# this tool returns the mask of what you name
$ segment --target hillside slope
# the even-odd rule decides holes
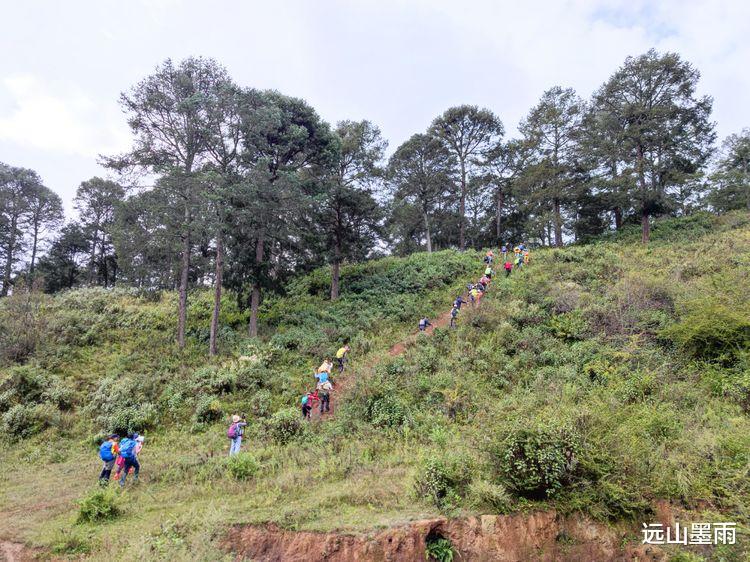
[[[3,304],[4,342],[24,339],[17,323],[22,311],[39,310],[31,323],[38,342],[16,356],[24,363],[3,367],[0,400],[4,438],[0,470],[0,536],[71,555],[87,554],[94,558],[232,559],[219,548],[229,525],[273,522],[287,529],[354,532],[443,515],[498,514],[552,508],[563,514],[580,511],[599,521],[653,522],[655,501],[667,500],[689,515],[689,521],[736,521],[741,527],[750,523],[748,473],[750,458],[750,222],[747,215],[699,216],[656,223],[652,244],[644,249],[629,232],[594,244],[534,252],[531,266],[506,278],[499,276],[479,309],[462,311],[458,330],[439,328],[430,336],[409,337],[419,315],[443,313],[458,290],[481,272],[480,254],[447,252],[381,260],[344,270],[341,301],[325,302],[326,272],[322,270],[293,282],[286,296],[265,303],[263,343],[252,342],[243,335],[244,318],[228,297],[222,318],[224,356],[212,364],[202,355],[211,295],[197,292],[192,300],[189,352],[177,354],[171,342],[175,295],[142,295],[126,292],[82,291],[24,302],[20,295]],[[96,501],[113,501],[122,513],[104,522],[73,524],[79,511],[75,501],[91,493],[98,470],[94,437],[103,431],[146,428],[142,484]],[[331,354],[343,339],[351,339],[354,360],[334,420],[302,425],[295,406],[321,356]],[[236,410],[251,415],[246,455],[226,461],[225,418]],[[748,537],[741,534],[737,545],[700,552],[704,557],[743,559]],[[403,340],[403,353],[392,357],[387,351]]]

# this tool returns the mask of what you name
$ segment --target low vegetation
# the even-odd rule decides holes
[[[208,293],[196,292],[191,301],[193,325],[185,352],[179,353],[171,341],[176,295],[145,296],[129,290],[78,290],[51,297],[37,295],[45,322],[31,315],[32,345],[23,360],[7,356],[0,375],[0,406],[5,454],[0,459],[0,535],[15,536],[64,554],[97,556],[117,551],[116,557],[222,559],[217,540],[229,524],[273,522],[291,529],[360,530],[436,515],[502,514],[553,507],[564,514],[580,510],[601,521],[652,521],[654,501],[666,499],[693,513],[695,521],[735,520],[742,529],[738,544],[719,553],[726,561],[747,555],[746,528],[750,523],[747,469],[750,456],[750,357],[747,320],[750,316],[750,219],[744,214],[659,221],[646,248],[627,234],[565,249],[533,251],[530,268],[494,282],[480,309],[462,309],[457,330],[439,327],[432,336],[415,336],[402,355],[390,356],[388,349],[412,332],[421,313],[434,318],[481,268],[479,253],[444,252],[383,260],[342,268],[341,300],[325,301],[327,272],[321,269],[290,284],[286,295],[263,304],[260,341],[244,336],[245,319],[228,295],[222,310],[221,356],[207,362],[200,342],[212,299]],[[110,430],[145,429],[142,482],[115,495],[97,489],[97,436]],[[311,383],[313,366],[349,338],[354,353],[343,396],[335,396],[333,420],[303,424],[296,404]],[[227,417],[236,411],[247,414],[246,453],[227,460]],[[0,316],[14,322],[22,294],[3,300]],[[434,542],[430,556],[448,561],[451,544]]]

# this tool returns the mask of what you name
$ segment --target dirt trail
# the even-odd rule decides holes
[[[328,419],[333,419],[335,410],[335,403],[338,402],[337,396],[342,396],[352,382],[353,373],[349,370],[335,378],[336,382],[335,389],[330,398],[331,413],[322,417],[318,411],[312,411],[312,419],[324,421]],[[406,351],[407,347],[415,342],[420,335],[420,331],[417,330],[401,341],[393,345],[389,350],[389,356],[394,357],[401,355]],[[425,331],[426,335],[431,335],[436,328],[443,328],[450,325],[451,314],[451,310],[448,310],[432,321],[431,325]],[[360,367],[360,371],[374,366],[375,361],[372,361]]]
[[[0,561],[7,562],[24,562],[31,561],[36,559],[35,553],[22,544],[9,541],[0,540]]]

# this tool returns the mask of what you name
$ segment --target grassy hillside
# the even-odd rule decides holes
[[[0,405],[3,439],[0,461],[0,537],[20,539],[67,555],[88,554],[95,558],[221,559],[216,542],[229,523],[273,521],[294,529],[366,529],[439,514],[505,513],[551,506],[564,512],[580,510],[600,520],[652,521],[653,501],[666,498],[694,514],[690,521],[728,520],[750,525],[750,418],[750,222],[747,215],[699,216],[657,223],[647,249],[629,232],[589,245],[534,252],[530,268],[494,283],[480,309],[462,311],[459,328],[416,338],[403,355],[391,357],[387,350],[411,332],[419,315],[443,313],[458,289],[481,272],[480,254],[447,252],[386,259],[344,268],[341,301],[327,303],[327,271],[318,271],[291,284],[285,297],[267,301],[263,310],[263,342],[253,342],[244,336],[245,319],[228,296],[223,310],[222,357],[210,363],[204,354],[211,297],[206,291],[192,295],[189,349],[180,355],[172,343],[176,295],[93,290],[49,297],[16,295],[2,303],[0,337],[6,362],[0,373]],[[96,439],[103,431],[146,428],[142,484],[96,497]],[[355,358],[333,421],[302,425],[295,404],[310,381],[312,367],[350,338]],[[225,418],[234,411],[247,411],[252,421],[245,442],[250,453],[226,461]],[[120,513],[104,521],[74,523],[84,507],[114,505]],[[715,559],[743,559],[747,535],[733,548],[715,549]]]

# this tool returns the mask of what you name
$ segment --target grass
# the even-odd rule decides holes
[[[750,355],[742,339],[742,326],[729,326],[740,342],[729,349],[684,344],[692,332],[679,330],[694,315],[702,316],[700,342],[727,332],[727,317],[700,313],[720,305],[741,320],[750,300],[750,222],[740,214],[658,222],[652,244],[645,249],[627,234],[583,246],[535,251],[531,267],[495,282],[480,309],[462,311],[458,330],[437,329],[432,337],[417,337],[402,357],[389,357],[387,349],[412,331],[419,314],[436,315],[481,268],[479,253],[420,255],[404,259],[390,258],[344,269],[342,301],[325,302],[326,270],[301,278],[264,306],[262,344],[243,337],[244,316],[227,300],[223,321],[230,330],[218,361],[206,360],[200,331],[207,322],[209,293],[196,293],[192,299],[193,337],[186,353],[177,353],[170,339],[175,297],[168,293],[153,301],[128,292],[81,291],[56,297],[45,303],[53,330],[26,362],[74,390],[73,406],[46,420],[40,432],[24,440],[4,443],[0,467],[0,535],[22,539],[63,553],[126,558],[220,560],[218,540],[229,524],[273,522],[290,529],[363,531],[441,514],[505,513],[553,507],[563,513],[579,511],[602,521],[651,521],[653,501],[665,498],[689,513],[692,521],[731,520],[743,526],[738,548],[712,553],[730,560],[746,555],[750,497],[746,471],[750,460]],[[103,380],[133,382],[129,389],[158,412],[142,455],[142,482],[117,495],[121,516],[105,522],[74,525],[79,501],[94,487],[99,468],[93,437],[107,423],[88,402]],[[295,405],[321,355],[333,352],[343,338],[351,339],[354,352],[346,401],[338,404],[334,421],[310,424],[286,445],[273,440],[272,413]],[[244,409],[251,414],[245,441],[250,460],[233,470],[226,463],[225,420],[195,413],[200,399],[217,405],[222,416]],[[539,470],[554,465],[554,485],[537,487]],[[548,435],[569,435],[570,448],[551,447]],[[239,354],[256,355],[256,362],[236,362]]]

